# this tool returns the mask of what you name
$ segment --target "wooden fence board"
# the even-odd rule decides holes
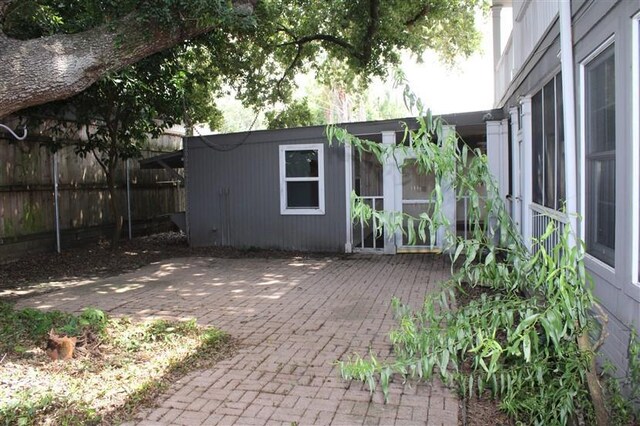
[[[51,237],[55,235],[54,182],[52,169],[54,156],[39,142],[30,140],[15,142],[0,137],[0,261],[11,251],[9,246],[23,240],[42,239],[46,249],[51,249]],[[114,222],[109,205],[109,196],[103,171],[91,156],[84,158],[77,156],[71,147],[66,147],[57,153],[58,162],[59,214],[61,232],[69,232],[98,227],[111,228]],[[184,189],[179,185],[171,182],[175,180],[166,170],[141,170],[137,160],[131,160],[130,179],[132,224],[142,223],[168,217],[170,213],[185,210]],[[145,158],[181,148],[181,136],[172,134],[167,134],[149,142],[143,154]],[[122,215],[126,218],[126,174],[125,163],[121,162],[116,174],[117,190]]]

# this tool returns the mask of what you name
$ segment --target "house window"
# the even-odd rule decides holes
[[[615,119],[615,68],[614,45],[610,45],[585,66],[585,102],[586,180],[586,204],[585,219],[587,252],[610,266],[614,266],[615,239],[616,191],[616,142]]]
[[[562,95],[562,83],[561,76],[559,73],[537,93],[532,97],[532,142],[533,160],[532,175],[533,189],[532,198],[534,203],[556,210],[561,210],[565,200],[564,144],[563,112]]]
[[[323,144],[307,144],[303,145],[280,145],[279,151],[281,215],[317,215],[324,214],[324,159],[323,154],[324,148]]]

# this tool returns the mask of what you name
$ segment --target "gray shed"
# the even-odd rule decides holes
[[[383,201],[394,199],[393,186],[383,182],[383,167],[352,153],[350,147],[328,142],[324,126],[188,137],[184,141],[184,159],[187,206],[187,227],[190,244],[194,246],[230,246],[242,248],[273,248],[291,250],[331,252],[349,252],[355,249],[362,249],[395,253],[401,242],[396,245],[390,235],[383,241],[372,238],[370,225],[364,230],[351,220],[349,200],[352,190],[371,199],[376,208],[383,208]],[[401,138],[404,123],[415,127],[415,118],[343,124],[352,133],[382,143],[394,143]],[[445,122],[453,126],[464,139],[479,146],[486,143],[486,120],[488,111],[443,116]],[[384,207],[388,209],[389,203],[384,201]]]

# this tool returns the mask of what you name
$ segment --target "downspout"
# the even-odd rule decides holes
[[[57,159],[58,155],[57,151],[53,153],[53,161],[52,168],[53,166],[54,187],[54,207],[55,221],[56,243],[56,249],[57,253],[61,253],[60,229],[59,216],[59,205],[58,174],[58,161]]]
[[[575,97],[573,50],[571,5],[570,0],[559,0],[559,13],[560,35],[562,80],[563,90],[562,96],[564,113],[563,118],[564,122],[565,150],[564,154],[565,164],[566,210],[572,231],[569,243],[573,245],[578,231],[577,220],[577,170]]]
[[[569,234],[569,246],[575,246],[577,229],[577,193],[575,112],[573,50],[571,20],[572,20],[570,0],[559,0],[559,11],[561,46],[561,66],[562,72],[565,140],[565,157],[566,209],[572,230]],[[602,389],[597,376],[595,356],[591,356],[586,374],[587,387],[595,407],[596,425],[601,426],[608,424],[608,414],[604,409]],[[581,352],[590,353],[597,349],[591,344],[588,332],[582,332],[577,339],[578,346]]]

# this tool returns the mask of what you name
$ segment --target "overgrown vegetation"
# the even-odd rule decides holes
[[[228,335],[214,328],[197,326],[195,320],[183,321],[160,320],[137,322],[127,318],[110,318],[96,308],[87,308],[78,316],[58,311],[47,312],[31,309],[16,310],[9,304],[0,302],[0,349],[2,368],[0,372],[0,424],[87,424],[110,423],[126,420],[138,408],[172,383],[176,377],[196,368],[203,368],[230,354],[234,347]],[[50,330],[79,338],[76,356],[70,361],[50,361],[42,348]]]
[[[631,330],[628,352],[628,358],[629,360],[628,369],[625,375],[620,378],[617,374],[617,368],[609,362],[604,363],[605,388],[608,395],[608,400],[611,407],[612,424],[632,424],[635,419],[636,425],[640,420],[640,344],[636,330]]]
[[[606,411],[595,370],[594,354],[601,342],[591,343],[589,333],[596,329],[596,319],[604,320],[604,314],[593,316],[593,310],[599,312],[583,262],[584,248],[567,225],[551,222],[543,236],[528,249],[513,225],[490,174],[486,157],[478,151],[473,152],[439,121],[429,114],[418,119],[418,131],[405,131],[404,140],[396,145],[382,145],[354,137],[342,129],[328,127],[328,139],[350,144],[361,152],[372,152],[380,162],[393,161],[400,167],[413,160],[422,173],[435,175],[433,210],[412,218],[403,213],[376,211],[353,197],[353,217],[375,218],[380,234],[383,228],[401,229],[411,243],[430,244],[440,227],[446,230],[444,248],[450,251],[452,260],[452,277],[438,294],[427,297],[421,310],[412,311],[397,300],[392,301],[399,325],[389,334],[395,352],[395,360],[379,360],[371,353],[366,359],[358,355],[339,363],[343,378],[365,381],[373,393],[378,384],[386,398],[390,380],[412,378],[429,379],[435,373],[446,383],[456,384],[463,399],[479,396],[498,398],[501,408],[518,423],[543,425],[575,423],[579,419],[589,424],[627,424],[633,415],[618,419],[614,413]],[[452,184],[458,197],[468,197],[471,234],[467,239],[456,237],[442,208],[444,190]],[[463,285],[491,287],[493,296],[485,296],[462,307],[455,306],[455,288]],[[553,233],[559,242],[548,252],[545,242]],[[486,199],[480,196],[476,188],[486,187]],[[637,352],[632,359],[639,364]],[[409,96],[410,103],[421,107]],[[483,201],[487,210],[479,208]]]

